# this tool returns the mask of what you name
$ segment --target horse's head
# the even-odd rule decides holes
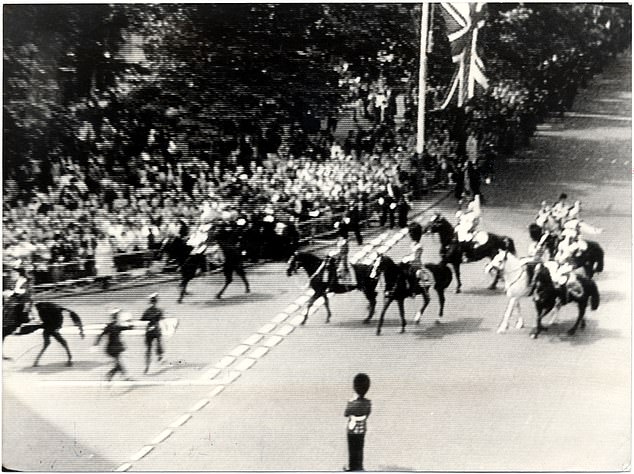
[[[494,272],[497,274],[499,274],[504,271],[505,266],[508,258],[509,251],[500,249],[493,259],[492,259],[490,263],[486,265],[485,269],[485,273],[489,273]]]
[[[543,232],[542,227],[541,227],[536,223],[531,223],[528,228],[529,232],[529,235],[532,241],[537,242],[541,239]]]
[[[286,272],[289,277],[296,273],[299,267],[298,258],[298,252],[294,252],[288,261],[287,271]]]

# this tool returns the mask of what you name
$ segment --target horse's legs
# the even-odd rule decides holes
[[[401,333],[404,333],[406,325],[407,325],[405,317],[404,304],[404,298],[402,298],[397,300],[398,310],[399,308],[399,313],[401,321]]]
[[[500,278],[500,276],[499,272],[496,272],[495,276],[492,282],[487,289],[494,290],[497,288],[497,284]]]
[[[498,328],[496,333],[502,333],[508,330],[509,324],[509,319],[512,313],[513,309],[515,305],[516,299],[515,297],[511,297],[508,303],[507,308],[504,314],[503,319]]]
[[[537,322],[536,327],[530,334],[531,338],[537,338],[541,332],[545,329],[542,325],[542,320],[545,315],[546,315],[544,312],[544,308],[538,306],[537,311],[537,315],[536,320]]]
[[[587,303],[587,299],[584,301],[578,301],[578,317],[574,325],[569,330],[567,333],[568,335],[573,336],[576,332],[577,328],[579,327],[583,320],[585,314]]]
[[[521,315],[520,306],[520,300],[521,299],[517,298],[516,303],[517,312],[517,316],[516,329],[522,329],[524,325],[524,321]]]
[[[324,305],[326,309],[327,313],[326,323],[329,323],[331,316],[331,312],[329,306],[329,301],[327,295],[327,291],[323,296],[324,301]]]
[[[382,329],[385,314],[390,305],[393,300],[393,297],[389,297],[384,301],[384,306],[380,315],[376,334],[379,335],[381,334],[381,327]]]
[[[245,286],[245,293],[250,293],[250,289],[248,281],[246,277],[246,274],[242,266],[240,265],[235,270],[238,275],[242,280]]]
[[[43,338],[44,342],[43,346],[41,350],[37,356],[33,364],[33,367],[37,367],[39,364],[40,359],[43,354],[46,350],[50,344],[50,333],[46,331],[43,334]]]
[[[364,325],[365,324],[369,323],[373,316],[375,311],[376,305],[376,296],[377,296],[375,291],[367,290],[365,290],[364,293],[369,302],[370,303],[369,308],[368,316],[363,321]]]
[[[456,293],[461,293],[461,287],[462,285],[460,275],[460,264],[459,262],[457,263],[452,263],[456,277],[457,282]]]
[[[306,323],[309,312],[310,309],[318,297],[317,293],[315,292],[310,297],[306,304],[306,308],[304,313],[304,317],[301,323],[303,325]]]
[[[422,316],[427,306],[429,305],[430,301],[429,290],[427,287],[423,287],[422,289],[423,305],[420,310],[416,313],[414,320],[416,324],[419,324]]]
[[[182,303],[182,301],[184,297],[187,293],[186,291],[189,281],[188,279],[184,279],[181,283],[181,288],[180,295],[177,301],[177,303]]]
[[[63,346],[67,354],[67,362],[66,366],[71,368],[72,364],[72,356],[68,345],[66,341],[57,330],[51,334],[53,338]]]
[[[232,283],[233,279],[232,274],[233,272],[230,268],[227,272],[226,268],[224,272],[225,279],[225,283],[221,290],[217,293],[216,297],[217,299],[221,299],[224,292],[228,286]]]
[[[445,297],[444,293],[444,289],[437,289],[436,291],[438,295],[440,308],[439,311],[439,318],[442,318],[444,314]]]

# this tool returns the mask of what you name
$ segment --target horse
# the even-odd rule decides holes
[[[485,243],[477,246],[474,243],[458,242],[454,227],[448,220],[439,214],[435,214],[427,225],[423,228],[423,233],[429,232],[438,234],[441,242],[440,254],[441,258],[441,264],[451,264],[454,269],[457,282],[456,294],[461,292],[460,265],[466,257],[465,263],[475,262],[486,258],[493,259],[497,254],[499,250],[509,250],[512,254],[516,253],[514,241],[509,237],[491,233],[487,233],[487,239]],[[496,276],[488,289],[496,289],[498,278]]]
[[[583,290],[580,296],[569,292],[566,298],[566,289],[563,285],[557,288],[552,280],[550,272],[546,266],[540,265],[536,270],[534,288],[534,298],[537,315],[537,325],[530,337],[537,338],[539,334],[547,329],[542,326],[541,322],[543,317],[550,313],[556,306],[559,309],[557,302],[564,305],[571,301],[577,302],[578,308],[578,314],[576,322],[567,332],[568,335],[573,336],[578,328],[585,329],[585,321],[584,317],[589,299],[591,304],[591,310],[596,310],[599,306],[600,302],[600,298],[597,285],[592,279],[577,275],[577,278]]]
[[[190,281],[200,272],[206,272],[208,268],[206,255],[203,253],[190,253],[186,258],[180,267],[181,279],[180,286],[181,288],[180,295],[177,301],[178,303],[182,303],[183,298],[187,293],[187,287]]]
[[[381,255],[375,262],[370,276],[376,278],[382,273],[385,283],[385,302],[379,320],[377,328],[377,335],[381,334],[385,313],[393,301],[397,301],[401,323],[401,333],[405,332],[406,322],[404,314],[404,301],[407,297],[421,294],[423,298],[423,305],[416,315],[414,321],[418,324],[431,299],[429,295],[429,288],[432,283],[420,285],[417,274],[418,268],[408,263],[397,264],[389,256]],[[444,264],[425,263],[423,267],[430,272],[434,281],[434,288],[438,295],[440,305],[438,318],[443,318],[445,299],[444,290],[450,285],[452,278],[451,270]],[[369,323],[372,316],[371,314],[364,322]]]
[[[79,316],[73,311],[51,302],[39,302],[34,304],[36,310],[37,310],[41,324],[36,325],[36,329],[44,329],[42,334],[44,342],[43,346],[36,358],[33,364],[34,367],[38,366],[40,359],[50,344],[50,338],[52,337],[60,343],[67,353],[67,360],[66,367],[72,367],[72,356],[70,350],[66,341],[58,331],[63,326],[64,312],[67,312],[73,323],[79,330],[80,337],[84,339],[84,334],[82,322]]]
[[[598,243],[593,241],[585,240],[586,248],[582,250],[572,257],[573,265],[576,268],[584,268],[586,276],[589,278],[593,278],[594,274],[602,272],[604,268],[604,251]]]
[[[502,333],[508,330],[510,317],[516,307],[518,314],[516,326],[517,330],[523,327],[524,321],[520,313],[519,298],[530,296],[531,283],[535,267],[533,263],[523,262],[508,250],[500,250],[498,253],[485,268],[485,273],[490,273],[495,272],[495,278],[502,276],[504,280],[506,297],[510,298],[502,320],[497,330],[497,333]]]
[[[369,277],[373,266],[359,263],[351,264],[356,276],[357,286],[345,285],[324,281],[324,272],[332,271],[334,269],[328,267],[321,258],[313,254],[306,252],[295,252],[288,261],[287,276],[295,274],[299,268],[303,268],[309,276],[310,280],[309,284],[313,291],[313,293],[307,302],[302,325],[306,323],[310,309],[316,300],[322,296],[324,299],[324,303],[327,313],[326,323],[330,323],[331,315],[327,293],[332,292],[336,294],[346,293],[355,290],[363,292],[369,303],[369,312],[368,319],[371,318],[375,311],[377,294],[376,287],[378,283],[378,279]],[[330,266],[334,265],[333,261]]]
[[[578,268],[582,267],[585,271],[585,275],[589,278],[593,278],[594,274],[602,272],[604,268],[604,252],[602,248],[597,242],[593,241],[585,240],[587,247],[572,257],[572,261],[574,268]],[[560,239],[555,233],[548,233],[544,245],[548,250],[551,257],[556,254]],[[529,224],[529,235],[533,241],[538,242],[544,234],[544,230],[536,223]]]
[[[63,325],[64,317],[64,313],[68,313],[75,326],[79,328],[79,335],[84,338],[83,326],[80,317],[73,311],[69,309],[52,302],[38,302],[31,305],[31,310],[37,313],[39,320],[27,321],[20,325],[16,335],[25,335],[30,334],[40,329],[43,330],[42,334],[44,343],[41,350],[33,363],[33,367],[37,367],[42,356],[50,344],[51,337],[58,341],[66,351],[67,357],[66,367],[72,367],[72,356],[67,342],[59,332],[59,330]],[[3,337],[7,335],[6,332]]]

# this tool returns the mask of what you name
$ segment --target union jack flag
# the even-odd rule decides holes
[[[441,2],[441,11],[447,27],[447,33],[451,48],[452,60],[457,65],[450,88],[440,108],[445,109],[456,94],[459,108],[475,94],[475,83],[480,84],[484,89],[488,88],[488,81],[484,74],[484,65],[477,52],[477,41],[478,29],[484,25],[483,13],[482,11],[484,2],[472,3]]]

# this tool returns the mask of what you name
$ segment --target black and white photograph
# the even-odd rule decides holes
[[[2,279],[2,470],[41,472],[344,472],[627,472],[632,470],[632,3],[302,2],[304,3],[3,3]]]

